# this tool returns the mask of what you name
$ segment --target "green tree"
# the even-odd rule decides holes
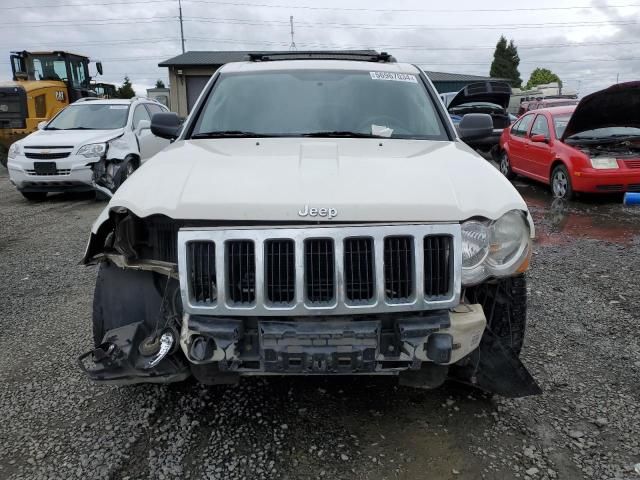
[[[156,82],[155,88],[165,88],[165,86],[164,82],[160,79],[159,78]]]
[[[542,84],[546,84],[554,82],[558,82],[559,85],[562,86],[562,82],[560,78],[554,73],[550,69],[542,68],[538,67],[532,72],[529,80],[526,85],[526,89],[531,89],[537,86]]]
[[[518,68],[520,61],[516,46],[513,40],[509,41],[502,35],[497,43],[494,53],[494,58],[491,65],[490,72],[490,77],[508,79],[513,87],[521,87],[522,81]]]
[[[133,89],[132,84],[128,76],[125,76],[123,83],[117,90],[116,94],[117,98],[127,99],[131,98],[135,96],[135,92]]]

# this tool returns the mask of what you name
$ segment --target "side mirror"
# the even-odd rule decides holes
[[[46,126],[48,122],[46,121],[42,121],[37,124],[38,131],[39,130],[43,130],[45,126]]]
[[[96,68],[99,74],[102,75],[103,73],[103,67],[101,61],[97,61],[96,64]]]
[[[151,121],[149,120],[141,120],[138,122],[137,131],[139,133],[146,129],[150,129],[151,127]]]
[[[530,137],[530,139],[532,142],[541,143],[547,143],[548,141],[548,139],[544,136],[546,135],[539,134],[535,134]]]
[[[152,116],[151,125],[150,124],[151,131],[154,135],[164,139],[174,140],[179,136],[182,123],[180,119],[176,113],[171,112],[169,113],[157,113]]]
[[[493,120],[489,114],[473,113],[464,115],[458,126],[458,130],[461,141],[475,140],[490,136],[493,132]]]

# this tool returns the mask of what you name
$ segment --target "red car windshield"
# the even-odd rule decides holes
[[[555,133],[557,138],[561,138],[564,133],[565,129],[570,118],[570,116],[554,116],[553,119]]]

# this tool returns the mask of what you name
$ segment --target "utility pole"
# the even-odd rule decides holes
[[[290,51],[296,51],[297,49],[296,44],[295,46],[294,36],[293,17],[294,16],[290,16],[290,32],[291,38]]]
[[[619,82],[619,73],[617,73],[616,80],[616,84],[620,83]]]
[[[181,4],[181,0],[178,0],[179,6],[179,14],[180,28],[181,40],[182,52],[184,55],[185,51],[184,39],[183,22],[182,11]]]

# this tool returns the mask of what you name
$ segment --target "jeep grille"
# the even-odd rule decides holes
[[[188,313],[218,315],[298,315],[321,314],[327,315],[441,309],[457,305],[460,293],[461,254],[459,224],[449,225],[397,225],[248,229],[181,229],[178,234],[179,269],[185,309]]]

